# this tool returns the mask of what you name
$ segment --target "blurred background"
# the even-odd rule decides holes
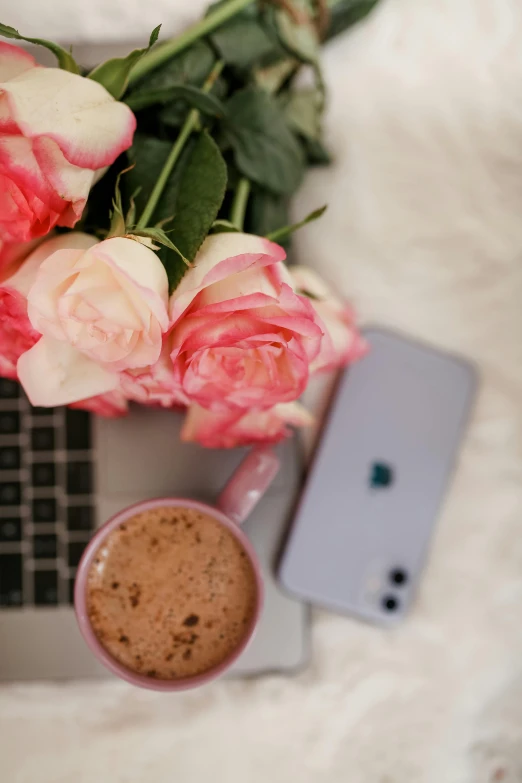
[[[522,201],[522,6],[514,0],[382,0],[368,19],[326,47],[323,60],[330,94],[326,137],[334,156],[334,166],[311,172],[293,205],[297,216],[325,202],[331,206],[323,219],[296,236],[297,260],[320,269],[354,304],[363,322],[382,323],[467,356],[478,364],[484,382],[456,477],[444,508],[418,601],[409,619],[394,631],[380,630],[322,612],[314,612],[312,659],[309,667],[296,677],[273,676],[245,681],[221,682],[194,693],[170,696],[138,691],[121,682],[20,685],[0,687],[0,776],[10,783],[48,782],[195,783],[218,780],[281,783],[297,778],[302,783],[481,783],[522,781],[522,224],[520,217]],[[202,14],[206,2],[92,0],[88,3],[66,0],[0,0],[0,20],[24,32],[77,45],[142,43],[161,21],[163,36],[178,31]]]

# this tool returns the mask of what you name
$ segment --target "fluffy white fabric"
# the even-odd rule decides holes
[[[295,203],[296,215],[328,201],[331,207],[322,221],[303,230],[297,241],[300,261],[318,267],[351,297],[364,320],[390,325],[476,360],[483,374],[482,390],[452,490],[442,516],[418,602],[409,621],[389,633],[324,613],[315,613],[313,663],[296,679],[273,677],[250,682],[218,683],[199,692],[169,697],[133,690],[122,683],[4,688],[0,704],[1,778],[10,783],[146,783],[203,783],[209,781],[268,783],[514,783],[522,780],[522,208],[522,5],[516,0],[385,0],[368,22],[329,47],[324,60],[331,93],[327,132],[337,165],[311,174]],[[69,0],[53,0],[53,23],[66,33],[135,38],[172,13],[172,1],[101,0],[75,5],[74,19]],[[49,2],[36,7],[33,0],[18,0],[2,13],[3,21],[39,34],[51,33]],[[177,3],[179,17],[196,15],[203,2]]]

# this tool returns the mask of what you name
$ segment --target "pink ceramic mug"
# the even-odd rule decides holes
[[[87,547],[80,562],[76,578],[74,597],[76,615],[80,630],[87,644],[98,660],[114,674],[137,686],[159,691],[180,691],[207,683],[225,672],[241,654],[252,637],[258,622],[263,602],[263,585],[259,563],[253,547],[239,526],[247,517],[272,482],[279,468],[279,460],[270,448],[258,448],[251,451],[237,469],[221,493],[215,507],[191,499],[171,497],[148,500],[124,509],[109,520],[97,531]],[[237,540],[249,558],[256,579],[257,591],[256,604],[243,638],[237,647],[215,667],[195,676],[171,680],[160,680],[133,672],[113,658],[100,642],[94,632],[89,620],[87,608],[87,581],[92,562],[107,535],[131,517],[151,509],[168,506],[192,508],[211,516],[226,528]]]

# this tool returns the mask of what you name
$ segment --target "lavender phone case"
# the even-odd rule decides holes
[[[438,512],[449,482],[476,387],[476,375],[473,367],[463,360],[378,328],[364,333],[371,349],[365,358],[346,371],[339,384],[280,565],[279,578],[291,593],[337,611],[346,612],[377,623],[393,623],[402,617],[410,605],[417,586]]]

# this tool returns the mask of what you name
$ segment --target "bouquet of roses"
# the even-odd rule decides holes
[[[289,236],[301,225],[320,216],[320,208],[298,224],[289,225],[288,204],[309,165],[329,163],[320,135],[325,92],[318,59],[320,40],[342,30],[367,13],[377,0],[282,0],[276,1],[224,0],[213,5],[203,19],[177,38],[156,45],[159,28],[152,32],[148,46],[85,71],[57,44],[40,39],[26,39],[11,27],[0,25],[0,35],[47,47],[56,55],[59,68],[41,67],[27,51],[14,43],[0,43],[0,376],[19,379],[34,406],[74,405],[104,415],[124,415],[129,402],[187,408],[183,437],[215,448],[279,439],[288,434],[288,424],[305,425],[311,418],[298,401],[312,374],[348,363],[364,350],[350,311],[311,270],[285,264]],[[308,83],[299,78],[307,70]]]

